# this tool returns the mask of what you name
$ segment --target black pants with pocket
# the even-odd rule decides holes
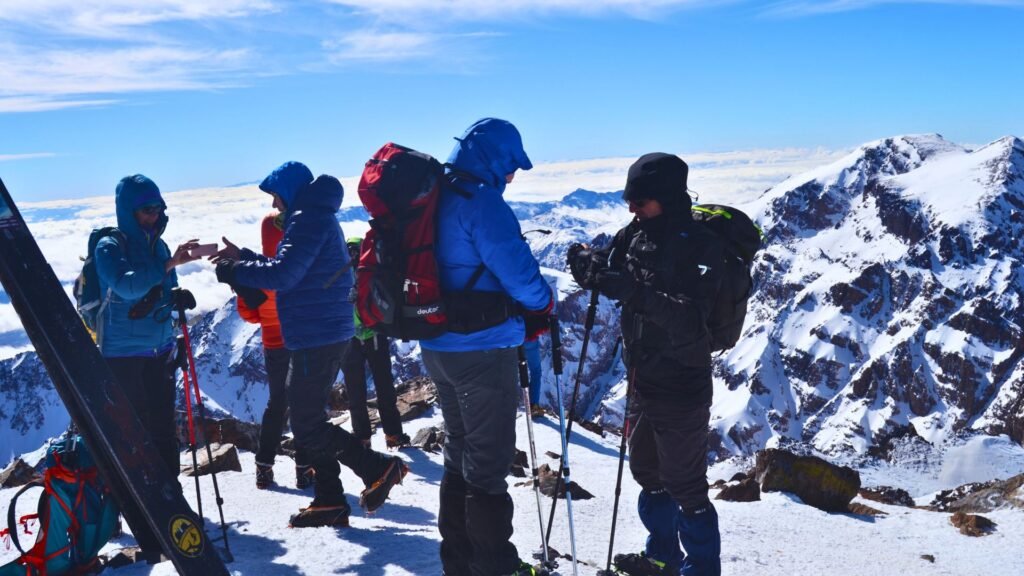
[[[388,435],[401,435],[403,431],[400,415],[397,408],[397,397],[394,385],[390,352],[390,341],[386,336],[376,335],[366,340],[353,338],[350,342],[342,363],[342,371],[349,402],[353,433],[357,438],[366,439],[371,438],[371,427],[367,404],[367,389],[366,368],[367,364],[372,375],[376,392],[378,412],[384,432]]]
[[[257,463],[273,465],[279,447],[288,409],[287,394],[287,381],[290,359],[290,352],[285,348],[278,349],[264,349],[264,355],[269,391],[268,403],[263,413],[260,430],[259,445],[255,459]],[[296,443],[295,466],[306,466],[310,464],[308,456],[302,448]]]

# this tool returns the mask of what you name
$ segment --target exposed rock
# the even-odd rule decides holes
[[[42,475],[20,458],[17,458],[6,468],[0,473],[0,487],[5,488],[10,488],[24,485],[34,480],[43,478]]]
[[[540,489],[541,493],[549,497],[554,497],[558,480],[558,473],[546,464],[542,464],[538,470]],[[566,487],[574,500],[584,500],[592,498],[594,496],[571,479],[567,487],[563,484],[558,492],[557,498],[565,498]]]
[[[861,488],[858,493],[861,498],[886,504],[912,507],[916,504],[913,499],[907,491],[903,489],[886,486],[878,486],[880,487]]]
[[[213,457],[212,464],[205,448],[197,448],[198,462],[198,467],[194,470],[191,464],[182,467],[181,474],[188,476],[203,475],[228,471],[242,471],[237,450],[233,444],[211,444],[210,448]]]
[[[852,514],[862,516],[868,516],[875,517],[884,516],[887,514],[882,511],[860,503],[852,502],[847,509]]]
[[[804,503],[828,512],[845,512],[860,487],[859,473],[848,467],[839,467],[815,456],[798,456],[779,449],[769,449],[757,453],[755,473],[763,491],[780,491],[792,493],[801,498]]]
[[[398,387],[397,407],[402,421],[408,421],[419,417],[425,413],[434,405],[438,403],[437,391],[434,384],[429,378],[421,377],[406,382]]]
[[[420,448],[425,451],[432,452],[440,451],[443,447],[445,435],[445,430],[441,427],[430,426],[420,429],[415,435],[411,441],[411,445]]]
[[[526,452],[518,449],[516,449],[513,463],[510,472],[513,477],[524,478],[528,476],[528,471],[530,468],[528,456]]]
[[[719,494],[714,499],[735,502],[751,502],[760,500],[760,487],[756,480],[749,478],[745,478],[734,484],[730,484],[723,487]]]
[[[990,534],[995,531],[997,524],[981,515],[968,514],[963,512],[955,512],[950,518],[951,524],[959,529],[960,533],[967,536],[978,537],[984,536]]]
[[[974,483],[963,485],[954,489],[940,492],[928,506],[930,510],[956,512],[989,512],[1001,509],[1024,509],[1024,473],[1008,479],[981,483]]]
[[[920,558],[927,561],[931,563],[935,563],[935,556],[930,554],[924,554],[920,556]]]
[[[110,556],[99,555],[101,565],[105,568],[116,569],[131,565],[144,560],[141,548],[138,546],[131,546],[115,550]]]

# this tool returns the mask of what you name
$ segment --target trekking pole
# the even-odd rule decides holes
[[[610,535],[608,552],[605,571],[599,573],[599,576],[612,575],[611,568],[618,509],[621,491],[624,462],[627,443],[631,431],[629,412],[635,387],[636,367],[637,358],[633,356],[627,378],[627,386],[626,397],[623,415],[623,431],[620,443],[617,478],[614,496],[613,512]],[[634,345],[638,343],[642,334],[642,316],[634,313],[634,336],[633,341]]]
[[[544,525],[542,513],[539,474],[533,425],[531,413],[530,390],[530,377],[524,348],[521,344],[518,348],[518,358],[519,372],[521,384],[529,442],[532,471],[532,480],[537,506],[537,513],[542,539],[542,550],[544,567],[554,568],[549,558],[547,543],[543,536],[544,532]]]
[[[195,403],[199,410],[199,418],[205,433],[206,417],[195,368],[195,363],[186,321],[185,310],[195,308],[196,302],[193,295],[189,292],[177,287],[171,290],[179,315],[179,321],[182,325],[183,337],[190,377],[195,397]],[[218,509],[226,560],[233,561],[233,556],[231,552],[227,534],[227,530],[223,510],[223,499],[220,493],[216,473],[213,467],[213,458],[212,451],[208,439],[205,444],[215,495],[215,499]],[[198,487],[198,470],[196,470],[196,481]]]
[[[177,339],[177,358],[179,366],[182,370],[183,385],[185,397],[189,439],[189,448],[192,458],[193,470],[197,471],[198,467],[195,430],[191,398],[191,388],[189,376],[189,370],[188,359],[185,350],[185,340],[182,336]],[[204,519],[202,501],[199,479],[197,472],[194,476],[195,486],[198,510],[198,516],[201,523]],[[187,334],[187,327],[182,322],[183,329]]]
[[[570,469],[568,461],[568,444],[566,432],[565,415],[560,386],[560,378],[563,368],[561,353],[560,328],[557,315],[553,314],[549,317],[553,373],[555,377],[556,399],[559,409],[559,424],[562,448],[561,469],[562,473],[559,477],[560,481],[564,474],[563,484],[567,503],[573,570],[574,576],[578,576],[578,567],[571,492],[569,491]],[[556,483],[556,491],[553,496],[556,500],[558,495]]]
[[[575,379],[574,387],[565,434],[567,444],[571,437],[572,427],[575,417],[575,410],[581,385],[581,381],[591,333],[595,322],[597,308],[599,301],[599,292],[596,289],[592,290],[585,321],[585,327]],[[545,550],[549,542],[558,498],[553,498],[549,515],[547,531],[544,538]],[[556,495],[561,488],[564,470],[560,463],[560,469],[556,479]],[[554,359],[554,349],[552,353]],[[561,360],[559,355],[559,364]]]

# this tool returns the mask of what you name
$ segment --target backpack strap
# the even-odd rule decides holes
[[[17,533],[17,523],[15,520],[16,516],[15,512],[17,499],[26,491],[34,487],[41,487],[45,489],[45,483],[41,480],[33,480],[22,487],[14,496],[10,502],[7,515],[8,531],[15,546],[22,555],[26,554],[19,541]]]

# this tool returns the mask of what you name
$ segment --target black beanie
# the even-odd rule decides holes
[[[642,156],[629,167],[625,188],[621,198],[626,201],[648,199],[655,199],[668,207],[685,200],[689,204],[687,188],[688,165],[677,156],[664,153],[650,153]]]

